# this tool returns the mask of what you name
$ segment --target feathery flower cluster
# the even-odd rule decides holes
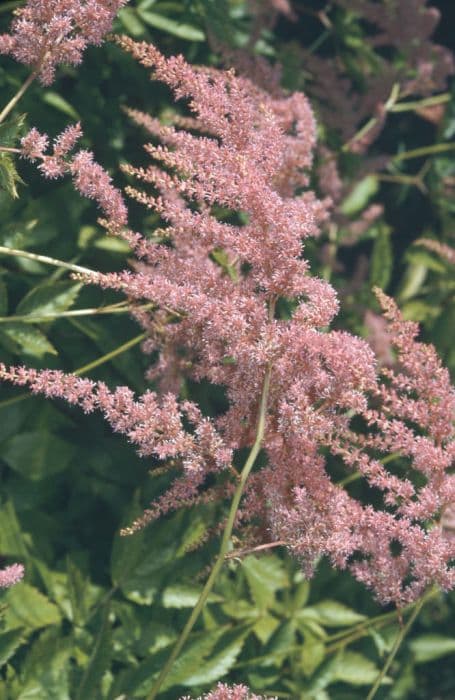
[[[24,575],[24,569],[23,565],[17,563],[6,567],[0,571],[0,588],[7,588],[12,586],[21,581]]]
[[[32,128],[25,137],[21,138],[21,146],[22,156],[32,162],[41,161],[38,168],[47,179],[56,179],[62,177],[67,173],[72,175],[74,186],[82,195],[97,202],[107,219],[108,225],[112,228],[124,226],[127,222],[127,210],[120,191],[113,186],[111,178],[103,168],[94,161],[93,153],[86,150],[80,150],[69,160],[68,155],[82,135],[80,123],[69,127],[54,140],[52,155],[45,155],[50,141],[48,136],[39,132],[36,128]]]
[[[0,54],[9,54],[18,61],[31,67],[36,71],[42,84],[47,86],[53,82],[57,64],[77,65],[81,62],[83,52],[89,44],[100,45],[106,33],[110,31],[114,17],[127,0],[28,0],[25,6],[16,10],[16,17],[11,24],[11,33],[0,35]]]
[[[243,685],[239,685],[229,686],[225,684],[219,683],[215,689],[199,697],[197,700],[265,700],[265,696],[259,696],[253,693],[251,693],[247,687]],[[185,696],[180,700],[191,700],[189,696]],[[269,700],[275,700],[277,699],[271,698]]]
[[[455,394],[433,348],[416,342],[416,326],[403,321],[394,303],[379,292],[397,362],[378,373],[376,359],[368,342],[342,331],[327,330],[338,309],[336,293],[326,281],[311,276],[302,254],[304,238],[316,235],[327,208],[307,188],[307,175],[315,142],[315,123],[307,100],[301,93],[277,100],[234,73],[191,68],[181,57],[166,58],[153,46],[122,37],[120,43],[173,90],[177,98],[186,100],[193,115],[168,126],[133,110],[129,114],[153,135],[153,143],[145,146],[152,160],[147,168],[125,167],[149,189],[128,188],[129,195],[158,213],[165,223],[164,243],[148,240],[133,231],[114,229],[128,240],[139,259],[132,271],[93,275],[86,281],[125,292],[131,300],[153,301],[154,310],[134,313],[148,334],[145,350],[159,350],[159,357],[149,375],[158,380],[163,397],[151,391],[138,399],[125,387],[110,392],[104,385],[55,372],[0,367],[0,377],[49,396],[60,396],[88,411],[100,409],[114,429],[127,435],[142,455],[181,467],[181,475],[132,528],[139,527],[174,507],[230,496],[235,488],[235,471],[230,469],[239,449],[251,447],[255,439],[260,399],[266,375],[270,379],[263,450],[267,465],[252,473],[235,523],[258,542],[280,539],[301,559],[308,574],[321,556],[328,556],[336,567],[347,567],[385,603],[406,604],[435,581],[446,590],[454,586],[455,542],[446,536],[440,517],[455,500],[455,477],[449,472],[455,456],[454,426]],[[195,405],[177,399],[182,375],[224,386],[230,408],[213,422],[203,417]],[[355,470],[369,488],[361,498],[334,482],[331,473]],[[280,303],[291,299],[292,316],[280,314]]]

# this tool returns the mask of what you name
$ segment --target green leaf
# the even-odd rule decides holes
[[[18,648],[26,641],[23,628],[19,628],[0,633],[0,667],[4,666],[15,653]]]
[[[163,691],[176,685],[181,685],[182,681],[189,676],[204,663],[205,658],[212,652],[218,641],[226,630],[220,627],[213,631],[192,634],[189,639],[183,652],[175,662],[162,688]],[[136,667],[125,673],[123,678],[116,686],[117,695],[123,691],[134,697],[142,697],[150,691],[155,678],[169,654],[169,649],[165,648],[153,656],[148,658]]]
[[[68,310],[74,303],[83,285],[66,282],[55,282],[50,284],[46,283],[31,290],[19,303],[15,312],[18,315],[25,315],[42,316],[58,314],[60,312]]]
[[[424,663],[455,653],[455,638],[436,634],[428,634],[417,637],[408,643],[414,655],[415,663]]]
[[[40,359],[44,357],[47,353],[57,355],[57,351],[41,330],[28,324],[19,322],[8,322],[0,325],[0,340],[12,353],[29,355]]]
[[[126,30],[131,36],[136,37],[142,36],[145,32],[145,27],[143,23],[138,16],[136,9],[131,7],[126,7],[119,12],[118,17],[120,21],[123,25]]]
[[[162,603],[165,608],[181,608],[194,607],[196,604],[202,591],[202,586],[191,585],[187,584],[176,584],[166,587],[162,595]],[[213,602],[221,602],[223,598],[211,592],[207,600],[208,603]]]
[[[166,690],[176,685],[187,685],[189,680],[195,675],[195,669],[204,667],[206,658],[211,654],[215,646],[225,631],[222,627],[209,632],[195,633],[190,639],[185,650],[175,662],[169,674],[166,678],[162,687],[162,691]]]
[[[3,458],[11,468],[17,471],[25,477],[34,481],[51,476],[66,469],[74,455],[75,450],[74,446],[51,433],[46,431],[33,431],[19,434],[8,440],[5,444]]]
[[[379,184],[376,176],[372,175],[368,175],[356,185],[343,202],[341,206],[342,213],[347,216],[352,216],[358,213],[365,208],[371,198],[375,195],[378,190]]]
[[[51,602],[39,591],[35,588],[25,583],[21,583],[9,589],[5,595],[5,601],[8,607],[5,616],[5,625],[6,629],[10,629],[25,628],[29,630],[37,629],[51,625],[55,625],[60,623],[61,619],[60,613],[57,606]]]
[[[353,625],[366,619],[365,615],[358,613],[345,605],[334,600],[326,600],[306,608],[299,614],[299,619],[303,621],[305,619],[314,620],[325,626],[332,627],[343,627]]]
[[[14,147],[18,139],[22,134],[24,124],[26,115],[24,114],[20,114],[0,124],[0,142],[2,146],[10,147]]]
[[[427,266],[419,263],[411,263],[406,269],[398,296],[398,300],[402,302],[412,298],[418,294],[427,276],[428,270]]]
[[[21,529],[20,525],[17,518],[15,509],[12,501],[7,501],[0,509],[0,550],[3,555],[7,555],[24,558],[27,556],[27,549]]]
[[[325,656],[325,645],[321,640],[309,635],[305,635],[304,643],[300,653],[300,661],[303,672],[309,678],[323,661]]]
[[[286,621],[281,623],[272,636],[265,647],[263,653],[264,659],[260,665],[263,666],[281,665],[283,658],[288,655],[296,644],[296,631],[294,621]]]
[[[21,667],[21,675],[24,681],[18,700],[36,699],[57,700],[70,700],[69,687],[71,644],[69,639],[63,638],[60,628],[52,628],[44,631],[33,645]]]
[[[428,269],[441,274],[447,273],[448,267],[448,263],[438,258],[436,253],[432,253],[420,247],[416,248],[413,248],[407,251],[406,256],[406,260],[412,264],[425,266]]]
[[[11,154],[2,152],[4,153],[0,153],[0,189],[4,190],[13,198],[18,198],[18,193],[16,185],[18,183],[23,184],[23,181],[17,171],[14,160]]]
[[[64,98],[59,94],[53,91],[49,90],[41,93],[41,98],[44,103],[52,107],[58,111],[64,114],[77,121],[79,121],[81,118],[79,114],[75,108]]]
[[[283,566],[282,561],[276,556],[270,555],[259,558],[253,556],[249,556],[244,559],[242,563],[242,569],[245,574],[253,600],[261,610],[273,604],[276,592],[281,589],[286,588],[289,584],[288,578]]]
[[[187,687],[209,684],[211,684],[220,679],[230,671],[236,662],[238,657],[242,650],[248,631],[243,630],[239,633],[238,631],[230,634],[220,641],[218,645],[223,644],[223,649],[211,658],[206,659],[203,664],[196,666],[197,670],[193,670],[186,678],[181,681],[181,684]]]
[[[374,243],[370,267],[370,283],[372,287],[377,286],[384,290],[387,288],[391,278],[393,266],[393,252],[391,242],[390,229],[385,226],[380,226]]]
[[[203,31],[189,24],[179,22],[178,20],[172,19],[156,13],[142,10],[139,7],[138,12],[139,17],[147,24],[153,27],[188,41],[205,41],[205,35]]]
[[[266,644],[269,640],[279,625],[280,621],[272,615],[266,614],[262,614],[253,627],[252,630],[256,636],[262,644]]]
[[[418,299],[413,299],[406,302],[401,308],[403,316],[406,320],[410,320],[420,322],[424,322],[436,318],[442,309],[433,303]]]
[[[76,700],[85,700],[88,698],[101,698],[100,691],[103,675],[109,666],[113,651],[112,640],[112,634],[109,622],[109,606],[105,606],[103,617],[88,664],[84,671],[81,683],[79,685]]]
[[[367,685],[374,683],[380,671],[374,662],[361,654],[356,652],[346,651],[340,658],[335,670],[333,680],[340,681],[356,686]],[[391,681],[386,677],[382,683],[390,683]]]
[[[115,253],[119,253],[125,255],[131,252],[131,247],[122,239],[111,236],[101,236],[96,238],[93,242],[93,247]]]

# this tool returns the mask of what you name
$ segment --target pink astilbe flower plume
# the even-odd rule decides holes
[[[251,692],[247,686],[243,685],[239,685],[229,686],[225,684],[219,683],[215,689],[199,697],[197,700],[265,700],[265,697],[257,695]],[[191,700],[189,696],[181,697],[181,700]],[[274,700],[273,698],[269,698],[269,700]]]
[[[24,575],[24,566],[17,563],[6,567],[0,571],[0,588],[8,588],[20,582]]]
[[[86,47],[91,44],[97,45],[101,44],[105,35],[110,31],[114,17],[127,0],[28,0],[25,6],[15,10],[16,17],[11,24],[11,33],[0,35],[0,53],[12,55],[19,62],[29,66],[37,72],[40,82],[44,85],[49,85],[54,81],[56,65],[61,64],[78,65],[82,60],[82,55]]]
[[[112,185],[112,179],[108,174],[99,164],[95,162],[93,153],[86,150],[79,150],[70,158],[69,154],[83,134],[79,123],[69,127],[54,139],[52,155],[45,154],[49,143],[48,135],[39,132],[36,128],[32,128],[21,140],[21,148],[22,156],[32,162],[41,161],[38,168],[47,179],[56,179],[68,174],[72,176],[74,185],[77,191],[84,196],[97,202],[107,220],[107,225],[114,229],[126,225],[127,221],[127,210],[121,192]]]
[[[49,396],[62,397],[88,411],[101,410],[114,430],[125,434],[143,456],[180,469],[180,475],[130,530],[137,528],[175,507],[232,496],[238,473],[232,468],[239,450],[253,446],[265,379],[270,378],[262,446],[265,466],[251,473],[234,525],[245,528],[253,542],[284,541],[310,574],[321,555],[329,557],[335,567],[348,568],[385,603],[406,604],[435,581],[446,590],[454,586],[455,542],[441,526],[441,516],[455,500],[455,478],[450,471],[455,456],[454,423],[455,394],[433,348],[417,342],[415,325],[404,322],[394,302],[378,291],[394,361],[381,371],[369,343],[348,333],[328,329],[338,310],[337,294],[327,281],[311,276],[303,252],[304,239],[316,235],[327,209],[308,189],[308,174],[315,142],[315,123],[307,99],[299,93],[278,99],[230,72],[191,68],[182,57],[165,58],[155,47],[123,37],[120,43],[173,90],[177,98],[185,100],[192,114],[169,126],[131,109],[129,114],[154,137],[146,149],[152,160],[146,167],[124,167],[143,187],[128,187],[128,194],[159,214],[163,222],[160,239],[148,239],[111,221],[113,231],[127,239],[138,258],[132,269],[117,273],[91,275],[87,282],[126,292],[129,299],[152,302],[153,310],[131,311],[148,335],[143,349],[159,357],[148,373],[160,389],[137,398],[125,387],[111,391],[103,384],[52,371],[0,367],[0,377]],[[224,386],[229,408],[213,422],[204,417],[196,405],[177,399],[182,377]],[[334,467],[349,475],[354,471],[370,487],[375,499],[357,498],[331,477]],[[96,182],[83,174],[90,163],[79,153],[68,165],[80,190],[90,190],[105,210],[108,204],[96,190]],[[23,147],[30,158],[42,158],[48,141],[36,133]],[[282,318],[278,301],[291,300],[292,313]],[[56,149],[66,149],[66,139],[60,136],[52,157],[65,160]]]

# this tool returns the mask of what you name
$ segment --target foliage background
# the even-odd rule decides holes
[[[2,386],[0,397],[0,553],[3,559],[25,562],[26,581],[2,595],[3,614],[0,635],[0,700],[66,700],[143,698],[194,602],[215,549],[212,539],[200,545],[217,515],[213,506],[172,515],[128,539],[117,534],[164,486],[163,476],[150,477],[150,465],[110,432],[99,417],[87,417],[61,403],[51,403]],[[368,593],[347,575],[335,573],[323,562],[312,582],[304,581],[297,564],[278,549],[271,555],[230,560],[199,624],[162,693],[163,699],[197,694],[213,686],[218,679],[247,683],[255,692],[287,698],[350,700],[365,697],[399,629],[396,612],[378,608]],[[425,165],[425,187],[376,180],[373,187],[354,190],[353,217],[373,201],[385,204],[385,216],[351,248],[336,247],[343,269],[330,274],[344,301],[339,324],[364,335],[363,312],[372,302],[370,287],[378,283],[397,298],[407,317],[421,321],[423,336],[435,344],[453,374],[455,370],[455,311],[453,267],[413,243],[424,234],[449,243],[453,231],[455,163],[450,152],[400,162],[394,174],[416,175]],[[74,370],[98,362],[89,374],[113,385],[126,383],[139,392],[145,389],[143,374],[148,362],[137,345],[110,358],[103,358],[138,336],[138,327],[124,314],[60,317],[71,308],[102,308],[122,299],[92,288],[82,290],[64,270],[21,258],[0,257],[0,350],[3,361]],[[149,82],[147,74],[114,45],[89,50],[80,69],[60,69],[58,81],[48,90],[32,85],[16,114],[26,114],[23,127],[17,119],[0,133],[3,144],[31,124],[53,135],[78,118],[84,127],[84,145],[94,150],[97,160],[112,171],[118,185],[126,184],[117,173],[120,162],[142,162],[142,136],[120,109],[127,104],[165,117],[174,108],[166,88]],[[12,197],[11,163],[0,156],[0,245],[24,249],[103,271],[123,268],[129,251],[120,241],[105,237],[96,223],[96,207],[78,197],[69,184],[43,182],[31,166],[18,162],[17,197]],[[133,0],[122,12],[115,29],[158,44],[166,53],[183,52],[191,62],[217,64],[206,40],[206,30],[231,32],[234,42],[247,38],[250,22],[242,0],[159,1]],[[455,697],[455,594],[434,597],[425,607],[396,660],[381,693],[392,700],[449,699]],[[396,153],[431,144],[450,142],[455,132],[455,98],[451,98],[442,121],[437,126],[410,112],[391,119],[375,150]],[[297,24],[281,19],[274,31],[263,34],[258,50],[283,62],[285,85],[305,89],[305,74],[296,63],[295,44],[315,41],[322,28],[310,15],[301,14]],[[5,57],[0,65],[0,87],[3,103],[17,90],[28,71]],[[212,415],[223,409],[223,396],[202,385],[187,385],[184,390]],[[341,11],[333,32],[341,53],[360,29]],[[153,232],[157,219],[132,205],[134,225],[144,232]],[[360,260],[369,259],[368,273],[360,288],[350,293],[348,283]],[[444,16],[435,40],[449,44],[450,4],[439,3]],[[324,238],[310,249],[314,273],[328,274],[319,253]],[[0,4],[0,31],[5,31],[17,1]],[[29,323],[24,316],[55,313],[54,322]],[[320,3],[299,1],[296,8],[319,8]]]

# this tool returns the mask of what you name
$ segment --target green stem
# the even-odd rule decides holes
[[[345,152],[349,151],[352,145],[359,140],[363,138],[378,122],[379,117],[371,117],[364,126],[360,128],[358,132],[342,146],[341,151]],[[384,111],[387,112],[391,111],[399,96],[400,87],[398,83],[395,83],[392,87],[390,94],[384,106]]]
[[[0,323],[17,322],[28,323],[32,324],[49,322],[57,319],[69,317],[87,316],[109,314],[118,314],[129,313],[131,310],[131,306],[122,301],[122,304],[116,304],[103,307],[79,309],[59,312],[54,314],[36,315],[16,315],[0,317]],[[148,309],[154,307],[154,304],[146,304],[135,308],[142,309]]]
[[[28,77],[13,97],[7,104],[4,108],[0,113],[0,123],[2,123],[9,114],[14,108],[28,89],[38,75],[41,65],[41,63],[38,68],[33,71]]]
[[[106,354],[87,364],[77,369],[72,373],[77,375],[84,374],[116,357],[143,341],[148,336],[144,333],[130,340]]]
[[[175,645],[152,688],[146,700],[154,700],[159,692],[164,681],[181,651],[201,612],[214,585],[225,560],[239,506],[248,477],[260,451],[265,433],[267,407],[270,384],[271,368],[269,365],[265,374],[260,405],[255,441],[239,477],[239,481],[232,500],[218,555],[209,577],[192,612]]]
[[[422,147],[400,153],[393,158],[393,162],[414,158],[450,151],[455,149],[455,143],[440,143],[429,146]]]
[[[21,257],[57,267],[64,268],[77,273],[87,275],[91,275],[96,274],[94,270],[46,256],[29,252],[23,250],[0,246],[0,254],[8,255],[17,257]]]
[[[375,695],[387,673],[404,639],[420,612],[424,604],[427,600],[429,596],[428,592],[418,600],[412,613],[407,622],[402,628],[395,641],[387,660],[377,678],[366,699],[367,700],[373,700]]]
[[[446,103],[450,101],[451,97],[449,93],[443,93],[431,97],[416,101],[410,101],[406,102],[398,103],[390,107],[389,111],[395,113],[399,112],[412,111],[424,108]]]

